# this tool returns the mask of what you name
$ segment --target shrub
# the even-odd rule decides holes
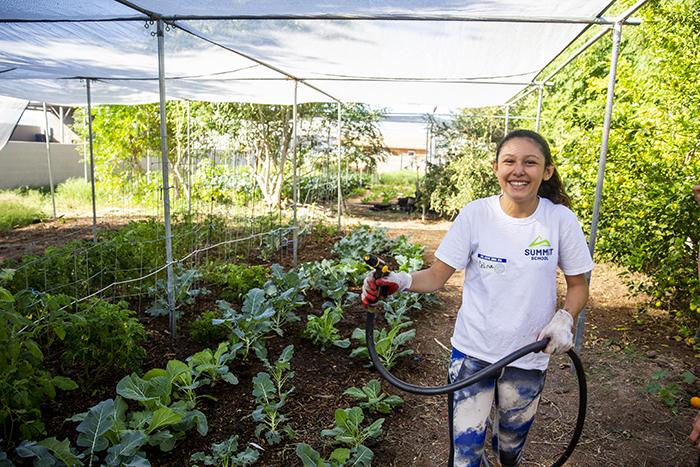
[[[268,278],[269,271],[266,267],[257,265],[251,266],[244,264],[231,264],[213,263],[208,266],[207,270],[204,274],[204,280],[218,286],[223,287],[220,294],[220,298],[229,302],[240,303],[242,299],[248,291],[254,288],[260,288],[264,285]]]
[[[202,343],[218,342],[224,340],[230,332],[226,326],[213,324],[212,320],[221,318],[221,313],[214,310],[204,311],[199,318],[190,324],[189,332],[191,337],[197,342]]]

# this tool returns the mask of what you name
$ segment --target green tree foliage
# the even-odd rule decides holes
[[[291,106],[230,103],[215,103],[170,101],[167,105],[167,119],[168,155],[176,195],[187,192],[188,153],[196,153],[193,158],[209,160],[216,144],[225,144],[239,156],[244,155],[252,171],[245,176],[253,179],[269,206],[278,206],[283,196],[283,185],[290,180],[293,145],[293,114]],[[148,151],[154,159],[161,157],[159,108],[157,104],[134,106],[100,106],[93,109],[93,129],[97,176],[103,183],[111,181],[116,186],[122,186],[125,179],[136,181],[141,190],[156,190],[160,183],[158,176],[153,176],[151,186],[143,186],[143,163]],[[305,163],[312,169],[335,166],[337,131],[337,108],[335,104],[302,104],[298,106],[299,167]],[[344,162],[375,166],[377,159],[384,156],[383,141],[377,125],[382,113],[360,104],[343,106],[341,135]],[[212,182],[218,189],[211,196],[220,196],[225,187],[218,186],[232,175],[205,165],[205,169],[200,175],[209,175],[217,178]],[[77,112],[75,130],[86,137],[85,113]],[[249,192],[251,188],[246,180],[242,189]],[[204,181],[202,189],[211,188],[209,181]]]
[[[700,210],[692,198],[691,187],[700,180],[700,120],[696,116],[700,98],[700,0],[652,0],[636,13],[643,21],[638,27],[623,26],[602,202],[596,240],[596,259],[614,261],[634,271],[645,273],[650,280],[637,286],[656,297],[663,305],[697,318],[700,307],[700,285],[697,278],[696,261],[700,239]],[[610,34],[595,44],[557,75],[554,86],[545,89],[540,132],[550,140],[554,158],[573,203],[572,207],[584,224],[586,233],[590,233],[610,67],[611,39]],[[423,203],[446,216],[453,216],[465,202],[490,193],[490,166],[495,142],[502,134],[503,121],[489,114],[493,109],[464,111],[451,127],[439,128],[436,132],[441,139],[440,150],[447,155],[447,164],[430,171],[423,184]],[[510,110],[512,115],[535,116],[537,111],[537,94],[533,93]],[[519,127],[534,129],[534,121],[517,121]],[[571,47],[577,47],[598,30],[592,30]],[[540,75],[545,75],[561,62],[555,62]],[[620,10],[632,3],[627,1],[615,7]],[[476,112],[482,117],[467,117]]]
[[[613,260],[633,270],[646,273],[652,280],[641,287],[667,304],[697,317],[696,311],[700,306],[700,287],[695,270],[700,238],[700,212],[692,197],[691,186],[700,180],[700,121],[695,115],[700,105],[700,3],[696,0],[651,1],[638,12],[643,21],[642,26],[624,28],[617,74],[614,106],[596,247],[598,259]],[[574,204],[574,209],[588,227],[591,222],[609,72],[611,39],[601,41],[565,69],[554,88],[544,98],[542,132],[552,139],[555,157]],[[521,110],[532,114],[536,104],[532,98]]]
[[[439,164],[430,164],[426,175],[421,182],[418,192],[418,204],[443,216],[453,218],[463,206],[475,199],[497,193],[499,189],[497,181],[493,174],[492,164],[495,158],[495,148],[494,143],[503,137],[503,121],[495,116],[502,111],[496,108],[476,109],[466,109],[458,114],[452,122],[434,122],[433,132],[436,137]]]

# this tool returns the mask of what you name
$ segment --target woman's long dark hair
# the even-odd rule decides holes
[[[546,140],[538,133],[533,131],[522,129],[517,129],[510,132],[498,143],[496,151],[496,163],[498,160],[498,156],[503,145],[510,140],[516,138],[526,138],[530,140],[538,146],[545,158],[545,166],[554,166],[554,170],[552,176],[547,180],[543,180],[538,191],[538,195],[548,199],[555,204],[561,204],[568,207],[570,206],[570,199],[564,188],[562,181],[554,164],[550,148]]]

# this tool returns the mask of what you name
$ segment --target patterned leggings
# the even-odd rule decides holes
[[[452,422],[450,433],[453,445],[449,465],[457,467],[480,467],[491,408],[494,403],[496,407],[492,440],[493,450],[497,453],[503,466],[517,466],[521,459],[523,447],[536,413],[541,392],[544,386],[546,372],[537,370],[525,370],[513,367],[505,367],[498,376],[486,379],[451,394],[449,401],[449,409]],[[466,355],[453,348],[449,372],[449,381],[452,382],[466,378],[490,364]]]

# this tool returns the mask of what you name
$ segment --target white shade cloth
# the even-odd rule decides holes
[[[177,27],[165,32],[165,69],[167,97],[196,100],[292,104],[294,78],[311,86],[299,85],[298,102],[344,101],[388,106],[410,104],[446,105],[453,107],[475,107],[504,104],[525,86],[588,26],[570,19],[593,20],[611,3],[603,0],[544,0],[344,1],[200,0],[191,3],[178,0],[133,0],[131,4],[174,20]],[[0,95],[64,105],[84,105],[87,97],[83,77],[97,80],[91,86],[93,104],[158,102],[158,70],[156,28],[143,13],[111,0],[9,0],[0,0]],[[367,15],[399,15],[403,17],[445,19],[440,21],[317,19],[321,16],[354,17]],[[485,17],[530,19],[541,22],[479,21]],[[568,22],[548,23],[543,18],[559,18]],[[249,19],[210,19],[223,16]]]

